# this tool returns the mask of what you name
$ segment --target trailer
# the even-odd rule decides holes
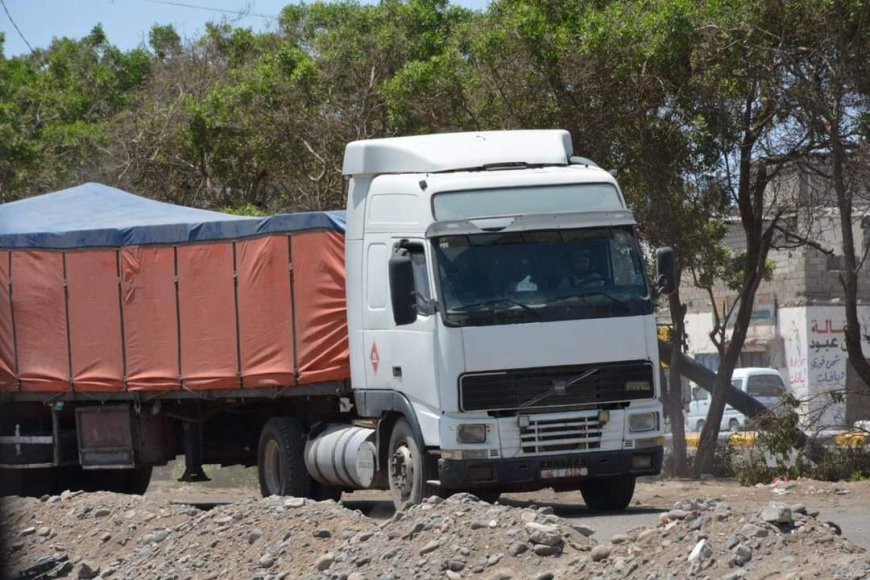
[[[15,493],[39,493],[72,487],[143,492],[152,467],[184,454],[189,458],[185,480],[203,479],[202,462],[252,465],[262,425],[271,413],[290,412],[305,400],[306,414],[330,416],[338,412],[333,400],[348,389],[349,370],[344,290],[344,212],[283,215],[252,219],[160,203],[95,183],[0,206],[0,456],[6,488]]]
[[[37,494],[73,487],[142,493],[153,467],[184,454],[186,481],[205,480],[204,464],[258,466],[261,493],[329,498],[354,489],[389,489],[396,507],[435,494],[471,491],[488,500],[510,490],[579,489],[592,509],[624,509],[630,501],[636,477],[660,472],[663,441],[653,292],[669,292],[675,284],[671,250],[657,252],[657,279],[647,280],[631,213],[614,178],[587,159],[574,157],[570,136],[565,131],[508,131],[448,134],[359,141],[347,145],[343,170],[348,179],[347,211],[248,218],[168,205],[93,183],[0,206],[0,474],[5,492]]]

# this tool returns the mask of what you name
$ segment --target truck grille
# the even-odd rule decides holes
[[[649,398],[653,397],[653,370],[650,361],[628,361],[593,365],[578,365],[497,371],[462,375],[459,382],[462,410],[507,410],[552,408]],[[555,385],[568,382],[593,369],[599,369],[596,373],[565,389],[563,393],[554,393],[529,405],[535,399],[552,390]]]
[[[602,435],[602,426],[596,416],[580,417],[568,419],[537,419],[530,416],[528,426],[520,428],[520,445],[521,453],[528,454],[538,454],[542,453],[586,450],[600,448]]]

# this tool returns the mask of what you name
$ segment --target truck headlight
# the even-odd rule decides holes
[[[457,432],[457,440],[461,443],[482,443],[486,441],[486,433],[487,429],[485,424],[459,424]]]
[[[655,430],[658,426],[658,412],[647,412],[645,413],[637,413],[629,415],[629,428],[630,432],[641,432]]]

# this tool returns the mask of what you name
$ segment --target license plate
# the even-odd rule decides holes
[[[586,476],[589,470],[585,467],[569,467],[567,468],[541,469],[541,479],[553,479],[560,478],[579,477]]]

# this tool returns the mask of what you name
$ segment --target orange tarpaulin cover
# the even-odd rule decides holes
[[[298,358],[300,382],[307,383],[341,379],[349,376],[349,365],[348,334],[346,312],[344,263],[344,236],[336,232],[323,231],[296,234],[292,237],[294,270],[296,283],[294,289],[296,320],[299,337]]]
[[[12,323],[11,298],[9,292],[10,286],[9,270],[11,253],[7,251],[0,251],[0,392],[16,390],[17,386],[15,363],[15,348]]]
[[[17,250],[12,252],[13,302],[18,359],[18,367],[21,389],[25,391],[64,391],[70,388],[69,380],[70,376],[62,254],[58,252],[35,250]]]
[[[181,342],[181,367],[184,386],[193,390],[235,388],[239,385],[234,299],[233,252],[231,243],[210,243],[178,246],[178,292]]]
[[[122,290],[128,383],[130,390],[163,390],[180,388],[177,314],[174,277],[174,253],[172,247],[148,247],[134,246],[121,249]]]
[[[287,237],[266,237],[237,242],[238,296],[242,367],[244,387],[289,385],[294,383],[294,345],[290,283],[290,263]]]
[[[0,390],[19,390],[27,392],[92,392],[254,389],[345,379],[349,377],[343,235],[336,231],[316,230],[243,239],[184,244],[83,249],[65,251],[18,249],[0,251]],[[8,293],[11,263],[12,294]],[[18,368],[14,363],[17,342]]]
[[[91,250],[87,251],[68,252],[66,257],[69,300],[69,318],[74,386],[76,391],[120,391],[124,389],[123,356],[117,276],[116,254],[115,250]]]

